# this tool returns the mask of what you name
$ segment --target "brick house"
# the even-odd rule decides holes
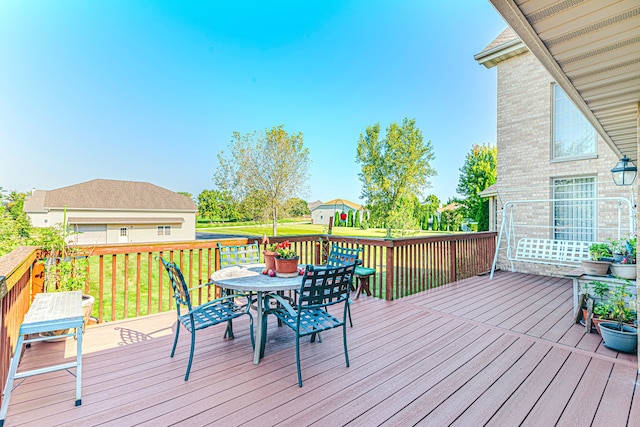
[[[612,180],[611,169],[619,160],[618,156],[574,105],[544,66],[511,29],[507,29],[474,57],[480,65],[497,69],[497,127],[498,171],[496,184],[485,190],[482,194],[490,199],[490,225],[496,232],[500,230],[503,218],[503,207],[507,202],[514,201],[515,220],[521,228],[517,230],[519,236],[560,240],[603,241],[620,233],[627,235],[632,228],[631,211],[626,207],[622,208],[622,219],[618,216],[619,204],[617,200],[598,200],[604,198],[621,197],[632,200],[637,187],[617,187]],[[565,270],[546,265],[515,263],[516,271],[547,274],[562,274]],[[509,268],[503,251],[499,257],[498,267]],[[626,153],[632,158],[636,153]]]
[[[185,196],[149,183],[142,182],[98,179],[49,191],[35,190],[26,198],[23,209],[35,227],[47,227],[63,223],[66,209],[67,224],[77,233],[73,236],[77,244],[89,244],[138,243],[191,240],[195,240],[195,217],[197,210],[193,201]]]

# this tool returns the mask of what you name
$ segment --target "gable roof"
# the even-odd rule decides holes
[[[315,207],[319,207],[321,206],[326,207],[331,207],[346,206],[352,209],[357,210],[364,210],[364,207],[358,204],[345,199],[334,199],[329,201],[325,202],[318,206]]]
[[[55,208],[80,209],[108,209],[131,210],[172,210],[197,211],[194,202],[188,197],[146,182],[95,179],[90,181],[50,191],[36,190],[32,196],[26,198],[24,208],[25,212],[32,212]]]
[[[520,39],[516,33],[508,26],[503,32],[479,53],[474,55],[474,59],[480,64],[485,66],[487,68],[492,68],[502,61],[521,54],[528,51],[527,47]]]

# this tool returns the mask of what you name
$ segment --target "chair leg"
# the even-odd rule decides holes
[[[353,327],[352,316],[351,318],[350,304],[348,300],[346,304],[347,304],[348,315],[349,319],[350,327]]]
[[[178,321],[176,325],[176,331],[173,346],[171,352],[170,357],[174,357],[175,351],[177,345],[179,334],[180,329],[182,324],[181,323],[178,319]]]
[[[255,341],[254,332],[253,317],[250,317],[250,336],[252,347],[252,349],[256,350],[255,349]]]
[[[347,332],[346,323],[344,323],[343,326],[343,335],[344,351],[345,355],[346,367],[349,367],[349,361],[347,343]]]
[[[227,325],[227,327],[225,331],[224,338],[227,338],[227,335],[230,339],[234,339],[232,320],[228,320]]]
[[[191,340],[190,353],[189,360],[185,376],[185,381],[187,381],[190,373],[190,369],[191,369],[195,345],[195,330],[194,328],[191,332]]]
[[[297,331],[296,332],[296,357],[297,367],[298,383],[299,387],[302,387],[303,383],[302,382],[301,370],[300,361],[300,338]]]

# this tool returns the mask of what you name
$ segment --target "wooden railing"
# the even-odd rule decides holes
[[[0,259],[0,313],[2,321],[0,331],[0,389],[4,389],[9,369],[10,360],[18,337],[20,326],[32,300],[31,289],[31,278],[33,274],[33,267],[36,263],[39,253],[36,248],[28,247],[21,247]]]
[[[272,243],[288,240],[299,255],[301,264],[323,264],[332,244],[363,249],[361,257],[364,267],[376,268],[376,274],[371,280],[370,287],[375,297],[391,300],[486,272],[490,270],[496,242],[496,233],[488,232],[414,238],[382,239],[325,235],[288,236],[270,238]],[[119,320],[172,310],[174,307],[167,276],[158,257],[163,257],[176,261],[191,286],[208,282],[212,273],[219,268],[217,244],[241,244],[255,241],[255,239],[236,238],[231,239],[143,244],[105,245],[80,248],[89,259],[89,278],[85,291],[95,297],[96,301],[92,314],[99,322]],[[0,332],[0,379],[3,386],[20,325],[34,294],[43,290],[42,265],[38,263],[40,253],[34,248],[21,248],[0,259],[0,275],[6,275],[6,293],[0,293],[2,328]],[[214,290],[193,295],[194,302],[200,304],[216,296]]]

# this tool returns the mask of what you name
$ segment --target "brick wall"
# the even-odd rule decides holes
[[[552,198],[552,178],[567,177],[596,176],[597,197],[625,197],[631,199],[631,187],[616,187],[612,180],[610,170],[619,159],[603,140],[599,138],[596,156],[573,161],[552,161],[552,129],[553,79],[532,53],[527,52],[500,62],[497,66],[497,122],[498,176],[496,186],[498,193],[498,228],[502,220],[502,206],[505,202],[515,200],[540,200]],[[525,225],[518,228],[519,237],[532,237],[551,238],[551,224],[552,218],[551,203],[531,203],[517,206],[515,213],[518,222]],[[598,202],[597,213],[598,241],[617,235],[618,219],[618,207],[614,201]],[[518,263],[515,267],[517,271],[554,275],[562,275],[567,269],[533,264]],[[499,268],[510,268],[503,250],[498,263]],[[623,221],[628,223],[629,218],[625,211]],[[628,226],[622,232],[627,234]]]

